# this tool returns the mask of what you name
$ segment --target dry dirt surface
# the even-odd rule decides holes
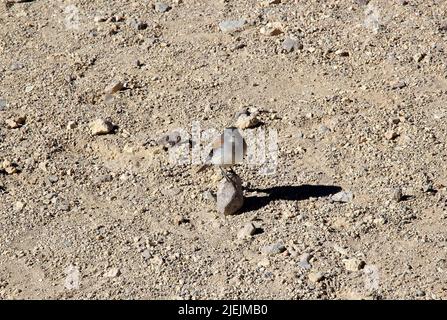
[[[0,12],[0,299],[256,299],[447,299],[447,113],[447,2],[443,0],[283,0],[279,1],[166,0],[166,4],[141,0],[1,1]],[[193,165],[172,163],[169,159],[170,149],[157,144],[159,137],[181,127],[190,130],[194,121],[203,128],[224,129],[235,113],[246,107],[258,110],[262,124],[253,130],[276,130],[278,137],[278,161],[275,174],[259,174],[259,166],[242,164],[234,168],[243,181],[245,203],[238,215],[220,216],[212,199],[221,178],[219,169],[196,174]]]

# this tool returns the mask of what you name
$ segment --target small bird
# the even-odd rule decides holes
[[[239,130],[235,127],[227,127],[224,131],[218,138],[213,141],[211,150],[205,161],[205,164],[198,169],[197,173],[201,172],[214,165],[219,167],[222,173],[227,180],[230,180],[227,173],[223,168],[230,168],[230,172],[234,173],[232,168],[234,165],[242,162],[247,151],[247,145]]]

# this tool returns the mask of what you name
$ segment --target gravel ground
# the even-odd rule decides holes
[[[123,0],[19,1],[3,0],[0,5],[0,240],[0,299],[237,299],[447,299],[447,126],[446,103],[447,93],[447,2],[443,0],[284,0],[278,1],[166,0],[165,4],[152,1]],[[235,113],[245,107],[257,108],[262,124],[254,130],[276,130],[278,137],[278,166],[274,175],[261,175],[258,167],[244,163],[235,169],[243,181],[245,205],[238,215],[221,217],[210,195],[217,190],[220,170],[196,174],[193,166],[170,163],[168,151],[156,143],[161,136],[179,127],[189,131],[196,120],[204,128],[224,129]]]

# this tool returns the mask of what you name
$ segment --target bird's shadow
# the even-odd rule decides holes
[[[245,191],[252,192],[264,193],[267,195],[257,195],[245,197],[244,206],[241,213],[257,210],[267,205],[272,201],[278,200],[295,201],[299,201],[314,198],[327,197],[343,190],[340,186],[322,185],[301,185],[299,186],[280,186],[263,189],[254,189],[246,188]]]

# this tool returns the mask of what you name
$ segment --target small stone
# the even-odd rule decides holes
[[[260,29],[260,33],[267,36],[276,36],[283,33],[283,27],[281,23],[279,22],[270,22],[265,26]]]
[[[242,208],[244,200],[241,179],[235,174],[228,174],[231,181],[228,181],[226,178],[222,179],[219,185],[217,193],[217,210],[220,214],[227,215],[232,215]]]
[[[426,295],[427,294],[423,291],[419,289],[418,289],[415,294],[417,297],[422,297]]]
[[[15,210],[18,211],[22,211],[24,209],[25,205],[25,203],[20,201],[19,201],[15,203]]]
[[[267,7],[273,4],[280,4],[281,2],[281,0],[263,0],[261,1],[260,2],[260,6],[263,7]]]
[[[351,54],[348,53],[350,52],[340,49],[336,51],[335,54],[342,57],[347,57]]]
[[[422,189],[422,191],[426,193],[433,192],[434,192],[434,187],[432,182],[428,181],[427,182],[423,184]]]
[[[308,275],[308,279],[313,283],[317,283],[324,279],[324,277],[322,273],[320,272],[310,272]]]
[[[114,128],[114,126],[110,121],[102,119],[98,119],[90,123],[90,128],[93,135],[100,135],[109,134],[113,132]]]
[[[67,212],[71,210],[71,206],[68,203],[64,202],[58,205],[58,210],[65,212]]]
[[[25,123],[26,121],[26,117],[24,116],[19,116],[17,117],[16,117],[5,120],[6,125],[11,129],[14,129],[22,127]]]
[[[124,88],[124,84],[120,81],[116,80],[114,80],[105,88],[104,92],[107,94],[113,94],[123,89]]]
[[[141,254],[144,259],[147,260],[151,258],[151,254],[149,250],[147,249],[145,249]]]
[[[240,129],[245,129],[252,128],[258,126],[261,122],[258,118],[257,116],[259,112],[256,108],[244,108],[236,113],[235,116],[236,121],[235,126]]]
[[[155,9],[157,12],[164,13],[170,10],[171,8],[168,4],[160,2],[156,2],[158,3],[155,3]]]
[[[8,174],[14,174],[19,172],[17,168],[12,166],[4,168],[4,171]]]
[[[393,192],[392,196],[394,201],[399,202],[402,200],[403,196],[402,189],[398,187],[393,190]]]
[[[279,254],[287,250],[283,243],[279,242],[274,244],[265,246],[260,248],[260,252],[263,254],[268,255],[274,255]]]
[[[58,181],[58,177],[54,175],[50,175],[49,177],[48,175],[48,181],[52,183],[56,183]]]
[[[8,174],[14,174],[19,172],[19,170],[17,164],[13,163],[8,160],[4,160],[1,165],[0,168],[1,169],[2,169]]]
[[[252,222],[248,222],[243,228],[241,228],[237,234],[237,238],[242,239],[249,238],[255,234],[257,229],[255,225]]]
[[[7,104],[6,100],[5,100],[1,98],[0,99],[0,111],[3,111],[5,108]]]
[[[246,20],[242,19],[238,20],[229,20],[223,21],[219,23],[219,28],[222,32],[227,33],[234,32],[242,30],[246,23]]]
[[[130,19],[127,24],[131,27],[136,30],[143,30],[147,29],[148,26],[147,23],[144,22],[140,20],[133,18],[134,19]]]
[[[176,131],[172,131],[167,133],[162,136],[156,141],[158,145],[168,148],[173,147],[180,144],[182,141],[182,136],[180,132]]]
[[[34,88],[34,86],[33,85],[29,85],[25,87],[25,93],[30,93]]]
[[[239,116],[236,121],[236,127],[240,129],[246,129],[256,127],[260,122],[260,121],[255,115],[243,114]]]
[[[22,63],[18,62],[15,62],[10,65],[10,70],[12,71],[16,71],[24,68],[24,65]]]
[[[113,179],[112,175],[108,174],[102,174],[104,175],[95,176],[93,179],[93,183],[98,184],[100,184],[112,181]]]
[[[343,260],[345,267],[346,270],[355,272],[360,270],[365,266],[365,262],[356,258],[351,258],[353,259],[345,259]]]
[[[288,37],[283,41],[282,46],[282,48],[284,52],[289,53],[298,50],[302,50],[303,48],[303,44],[299,41],[295,39]]]
[[[426,56],[426,54],[424,53],[416,53],[418,54],[414,55],[413,60],[417,63],[421,62]]]
[[[174,219],[174,223],[179,226],[183,224],[186,224],[190,222],[191,221],[187,218],[181,215],[177,215]]]
[[[311,268],[311,266],[309,262],[311,257],[312,257],[311,254],[307,253],[304,253],[300,258],[300,262],[299,260],[298,265],[302,268],[307,270]]]
[[[268,258],[266,257],[262,257],[264,258],[260,259],[257,265],[260,267],[268,267],[270,264],[270,262]]]
[[[330,199],[335,202],[339,202],[346,203],[352,201],[353,197],[353,193],[349,191],[341,191],[331,196]]]
[[[385,138],[390,141],[396,139],[399,135],[398,133],[393,130],[388,130],[385,134]]]
[[[115,267],[110,269],[104,274],[104,277],[113,278],[118,277],[121,273],[120,269]]]
[[[98,23],[103,22],[104,22],[108,19],[107,18],[106,16],[95,16],[94,18],[94,22]]]
[[[404,88],[408,85],[403,81],[393,81],[395,82],[391,82],[390,86],[392,90],[395,90]]]
[[[357,4],[366,6],[367,5],[369,4],[370,0],[355,0]]]
[[[143,66],[144,65],[139,59],[135,59],[137,60],[134,60],[134,65],[139,68]]]
[[[159,256],[157,255],[155,256],[149,260],[150,263],[155,265],[160,266],[163,264],[163,259]]]
[[[74,121],[69,121],[67,124],[67,129],[70,129],[71,130],[76,128],[77,126],[76,122]]]
[[[204,191],[202,195],[203,199],[209,202],[215,203],[216,201],[216,195],[211,192],[210,190],[205,190],[207,191]]]

